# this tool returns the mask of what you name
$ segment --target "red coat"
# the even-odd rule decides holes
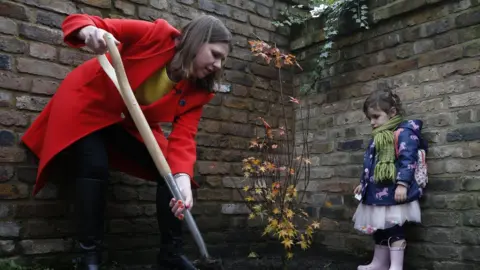
[[[33,192],[35,194],[43,187],[48,176],[45,170],[58,153],[82,137],[94,131],[116,123],[121,123],[132,134],[142,141],[140,136],[117,89],[100,66],[97,59],[93,58],[74,69],[64,80],[51,100],[22,137],[22,142],[34,152],[39,159],[39,163],[35,188]],[[164,20],[160,19],[153,22],[116,19],[103,19],[99,17],[82,14],[75,14],[67,17],[62,25],[65,43],[72,47],[77,48],[86,45],[76,37],[78,30],[88,25],[93,25],[112,33],[121,43],[119,49],[131,87],[135,89],[154,72],[165,65],[174,56],[175,50],[174,38],[181,33]],[[175,87],[181,91],[173,90],[151,105],[141,107],[158,143],[162,150],[171,168],[173,174],[180,172],[188,173],[192,177],[193,187],[199,187],[193,180],[193,167],[196,160],[196,148],[195,137],[203,106],[213,98],[214,94],[202,89],[197,89],[192,83],[182,81]],[[145,179],[152,180],[156,169],[146,171],[133,161],[110,152],[110,160],[112,168]],[[167,141],[158,122],[173,122],[173,129]],[[122,119],[122,113],[127,117]]]

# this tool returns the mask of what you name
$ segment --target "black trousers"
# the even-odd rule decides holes
[[[137,162],[147,169],[152,169],[156,170],[154,163],[145,145],[139,141],[119,125],[112,125],[87,135],[70,146],[67,150],[73,159],[74,169],[74,175],[77,189],[76,194],[76,201],[80,201],[77,208],[93,208],[92,202],[96,202],[100,203],[99,208],[104,209],[106,188],[96,192],[90,189],[91,184],[86,182],[97,181],[107,184],[109,179],[109,166],[107,150],[107,142],[133,161]],[[158,173],[158,183],[156,193],[156,201],[157,219],[161,235],[162,244],[171,244],[175,238],[178,242],[182,232],[181,225],[181,221],[175,218],[169,206],[172,196],[167,186]],[[97,227],[102,226],[102,233],[84,231],[84,234],[96,235],[96,238],[103,238],[103,213],[96,212],[97,217],[88,214],[88,209],[84,211],[84,222],[89,222],[89,219],[94,219],[96,225],[88,226],[83,226],[83,230],[93,227]],[[77,216],[82,216],[81,209],[79,209]],[[82,223],[78,225],[82,228]]]
[[[392,244],[394,242],[405,239],[405,231],[403,226],[396,225],[396,226],[383,230],[378,230],[374,233],[373,237],[377,245],[388,245],[388,243]]]

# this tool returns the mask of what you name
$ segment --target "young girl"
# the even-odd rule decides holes
[[[367,234],[372,234],[375,241],[374,257],[370,264],[359,266],[357,270],[403,270],[403,264],[404,250],[406,246],[404,226],[405,222],[421,222],[421,213],[418,200],[422,195],[422,189],[415,179],[415,170],[418,160],[418,149],[427,150],[427,143],[421,138],[422,120],[403,120],[401,102],[397,95],[387,91],[378,91],[373,93],[366,99],[363,109],[373,128],[372,139],[365,153],[364,160],[364,169],[360,184],[355,188],[354,193],[361,196],[361,201],[353,218],[355,229]],[[395,148],[395,141],[399,145],[397,154]],[[397,140],[394,136],[394,132],[398,135]]]
[[[22,138],[23,143],[39,158],[39,163],[34,195],[43,187],[53,167],[59,167],[60,153],[67,152],[75,169],[71,180],[75,183],[75,209],[77,220],[79,245],[84,252],[79,269],[99,270],[104,224],[104,210],[110,167],[134,176],[158,182],[156,199],[157,217],[161,238],[158,260],[159,269],[195,269],[191,262],[183,255],[181,229],[182,212],[193,205],[191,183],[197,186],[192,179],[194,164],[196,160],[196,144],[194,139],[203,108],[214,96],[212,88],[231,49],[232,35],[220,20],[211,16],[201,16],[193,20],[180,32],[162,18],[153,22],[125,19],[105,19],[84,14],[75,14],[67,16],[62,26],[65,44],[75,48],[86,46],[98,54],[104,54],[107,49],[103,36],[106,31],[115,37],[129,81],[144,114],[171,168],[185,201],[174,202],[167,186],[161,178],[137,129],[116,87],[100,66],[95,57],[74,69],[64,80],[53,97]],[[162,122],[172,122],[173,130],[167,139],[158,125]]]

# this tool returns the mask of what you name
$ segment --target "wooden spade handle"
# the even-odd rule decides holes
[[[112,35],[107,32],[104,37],[113,62],[113,68],[105,55],[100,55],[97,57],[102,67],[106,73],[113,82],[119,91],[133,120],[146,144],[147,148],[150,153],[155,164],[159,170],[161,175],[165,178],[172,172],[157,142],[135,97],[130,85],[122,62],[121,57]]]
[[[104,37],[113,62],[113,68],[105,55],[101,55],[97,56],[99,63],[106,73],[116,86],[130,113],[136,126],[140,133],[155,164],[161,175],[164,179],[174,198],[178,201],[184,199],[171,172],[170,168],[155,138],[135,97],[127,78],[118,48],[116,47],[113,36],[109,33],[105,33]],[[203,238],[189,209],[185,209],[184,213],[186,222],[201,253],[204,258],[210,258]]]

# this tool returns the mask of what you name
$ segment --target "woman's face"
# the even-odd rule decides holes
[[[227,43],[204,43],[199,49],[194,61],[193,65],[194,69],[194,76],[199,79],[202,79],[209,75],[218,71],[222,68],[224,62],[228,55],[229,51],[229,47]]]

